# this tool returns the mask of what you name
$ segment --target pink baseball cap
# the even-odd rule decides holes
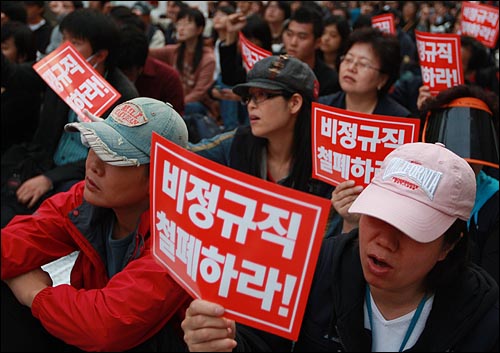
[[[443,235],[446,230],[458,219],[468,221],[475,202],[476,186],[475,173],[465,160],[449,150],[441,143],[432,144],[428,143],[408,143],[399,147],[386,156],[380,169],[371,182],[362,192],[350,207],[349,212],[372,216],[388,223],[397,228],[416,241],[423,243],[431,242]]]

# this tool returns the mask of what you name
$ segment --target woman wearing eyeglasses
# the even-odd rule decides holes
[[[341,58],[338,70],[339,74],[339,82],[342,90],[332,95],[321,97],[320,103],[355,112],[403,117],[410,116],[410,112],[404,107],[388,96],[388,91],[399,76],[401,59],[398,39],[394,36],[384,34],[375,28],[360,28],[350,34],[345,52]]]
[[[377,29],[369,27],[356,29],[349,36],[344,54],[341,56],[338,71],[341,90],[333,95],[323,96],[319,99],[319,103],[354,112],[390,116],[409,117],[411,112],[401,105],[388,95],[388,91],[399,76],[401,59],[399,43],[395,36],[384,34]],[[340,233],[347,233],[358,227],[359,215],[354,215],[346,212],[363,189],[361,186],[355,186],[353,181],[349,180],[338,185],[332,195],[332,204],[337,212],[334,222],[340,224],[330,236],[334,236]]]
[[[333,187],[317,180],[312,179],[311,130],[311,102],[316,100],[319,87],[313,71],[300,60],[285,55],[268,57],[258,61],[247,75],[247,82],[233,87],[233,92],[241,97],[242,104],[247,106],[249,118],[249,126],[242,127],[190,146],[191,150],[207,158],[245,173],[298,190],[329,198]]]

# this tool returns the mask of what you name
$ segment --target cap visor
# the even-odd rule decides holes
[[[65,130],[71,132],[79,131],[88,144],[104,162],[112,165],[121,166],[136,166],[142,164],[146,164],[150,162],[150,157],[139,150],[125,139],[113,128],[104,122],[91,122],[89,123],[73,123],[65,125]]]
[[[259,88],[269,90],[277,90],[284,91],[282,90],[288,91],[289,89],[283,85],[280,84],[276,81],[271,81],[251,80],[253,81],[242,84],[239,84],[233,87],[232,91],[239,96],[243,96],[247,94],[250,88]]]
[[[362,214],[374,217],[383,221],[395,227],[417,242],[424,243],[431,242],[438,238],[453,224],[456,219],[422,203],[379,186],[372,183],[362,192],[350,207],[349,212]]]

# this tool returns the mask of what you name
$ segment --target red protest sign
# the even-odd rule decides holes
[[[384,158],[394,149],[403,144],[417,141],[419,136],[420,119],[397,117],[358,113],[336,108],[313,102],[312,107],[312,135],[313,177],[333,185],[337,185],[345,180],[354,180],[357,185],[367,186],[381,165]]]
[[[193,296],[219,303],[225,307],[227,316],[240,322],[291,339],[297,339],[306,304],[309,291],[331,204],[328,200],[265,181],[221,165],[181,148],[156,134],[153,133],[151,167],[151,203],[153,254],[169,271],[175,280]]]
[[[33,65],[34,69],[42,78],[78,115],[82,121],[90,121],[83,113],[84,108],[94,115],[99,116],[108,109],[120,98],[121,94],[117,91],[87,62],[73,45],[69,42],[65,42],[48,55]]]
[[[393,34],[393,36],[396,32],[394,22],[394,16],[391,12],[387,14],[383,14],[375,16],[374,15],[371,19],[372,27],[378,28],[381,32],[386,33]]]
[[[462,4],[460,30],[462,35],[465,35],[473,37],[489,48],[495,48],[495,47],[499,32],[499,11],[498,7],[463,1]]]
[[[455,34],[440,34],[415,31],[417,48],[418,52],[422,75],[423,83],[430,87],[430,93],[436,95],[441,91],[454,86],[459,85],[464,83],[461,54],[460,36]]]
[[[264,58],[272,55],[272,53],[254,44],[250,41],[239,31],[239,39],[244,67],[247,72],[251,70],[256,62]]]

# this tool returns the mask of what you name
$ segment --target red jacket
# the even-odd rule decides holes
[[[89,351],[121,351],[132,348],[152,337],[170,320],[182,321],[190,296],[169,275],[164,267],[157,263],[151,252],[151,241],[149,237],[149,211],[142,215],[136,238],[136,254],[121,272],[109,279],[106,268],[97,246],[107,235],[99,231],[99,217],[107,217],[111,211],[93,206],[83,200],[84,182],[80,182],[67,192],[58,194],[45,201],[32,216],[16,216],[1,232],[1,279],[8,279],[37,268],[76,250],[80,251],[71,273],[71,285],[61,285],[44,289],[35,298],[32,304],[32,313],[52,335],[70,344]]]

